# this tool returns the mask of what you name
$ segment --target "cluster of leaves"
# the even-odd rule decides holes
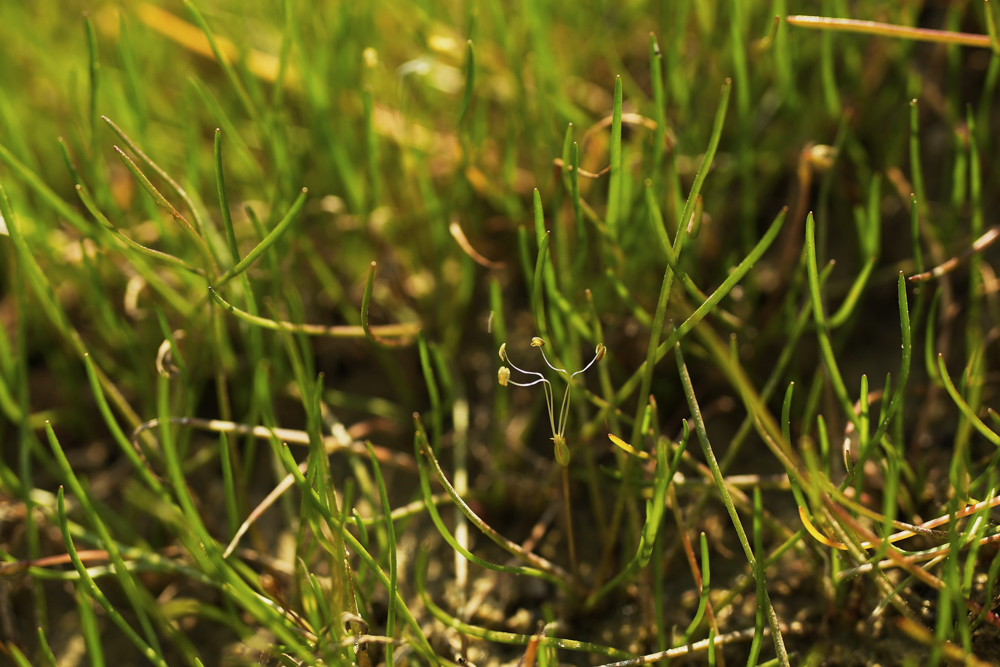
[[[1000,567],[989,513],[997,502],[1000,437],[984,420],[1000,328],[1000,284],[983,253],[999,232],[984,227],[999,173],[992,169],[1000,50],[989,5],[823,1],[824,15],[889,21],[894,26],[831,24],[875,37],[796,28],[794,0],[466,3],[401,0],[353,3],[138,2],[120,10],[49,0],[0,4],[0,99],[0,332],[0,650],[18,665],[147,660],[155,664],[426,664],[614,660],[621,667],[671,660],[806,662],[979,660],[1000,622],[991,609]],[[919,34],[915,25],[979,32],[964,36]],[[856,654],[836,637],[857,632]]]

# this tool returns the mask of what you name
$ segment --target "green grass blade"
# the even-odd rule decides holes
[[[75,596],[80,617],[81,631],[89,660],[92,667],[105,667],[103,644],[97,622],[96,615],[91,604],[91,598],[86,592],[86,585],[83,579],[78,578],[75,588]]]
[[[952,381],[945,365],[943,355],[939,354],[937,358],[938,372],[944,386],[951,398],[962,413],[969,421],[989,442],[1000,448],[1000,436],[989,428],[978,416],[961,395]]]
[[[858,419],[854,412],[835,357],[829,336],[822,298],[820,293],[817,260],[814,217],[810,211],[806,221],[806,232],[807,272],[809,284],[809,292],[812,303],[813,314],[817,329],[817,336],[823,360],[836,396],[838,400],[846,418],[858,427]]]
[[[215,58],[222,68],[251,119],[258,123],[260,114],[246,89],[226,55],[221,52],[213,34],[202,14],[191,0],[184,0],[184,4],[198,26],[203,32],[209,43]]]
[[[159,651],[154,649],[146,643],[113,606],[88,573],[75,548],[66,517],[66,513],[62,487],[60,487],[57,494],[58,519],[68,553],[74,566],[79,574],[87,595],[94,598],[105,611],[112,621],[140,651],[144,657],[159,667],[168,667]]]
[[[721,89],[720,101],[717,109],[708,146],[697,172],[694,181],[686,199],[679,223],[681,227],[686,227],[690,220],[703,184],[710,169],[720,141],[727,111],[731,88],[731,81],[727,78]]]
[[[89,64],[89,93],[88,120],[90,128],[91,153],[95,160],[99,154],[98,147],[98,122],[99,118],[97,110],[100,87],[100,68],[96,33],[89,14],[84,12],[84,22]]]
[[[46,423],[45,428],[50,445],[65,481],[76,498],[95,531],[100,536],[103,547],[107,550],[120,583],[133,607],[149,646],[159,659],[163,658],[157,636],[146,609],[152,598],[140,588],[126,567],[123,559],[108,529],[97,513],[88,495],[76,476],[57,439],[50,423]]]
[[[612,122],[610,157],[611,162],[607,209],[605,216],[605,222],[612,238],[618,238],[619,219],[622,207],[621,197],[622,181],[622,128],[621,124],[622,106],[622,82],[619,74],[615,81]]]
[[[475,51],[473,42],[470,38],[467,43],[465,90],[460,108],[457,125],[462,126],[471,105],[475,84],[476,66]],[[386,667],[392,667],[391,663]]]
[[[876,258],[873,257],[867,261],[859,274],[856,278],[843,302],[834,315],[829,318],[829,327],[832,329],[840,328],[848,320],[858,304],[876,263]]]
[[[391,508],[389,502],[388,494],[375,451],[370,441],[364,442],[368,449],[379,492],[383,512],[386,518],[386,529],[388,538],[389,582],[388,594],[389,598],[386,625],[386,634],[390,639],[395,637],[396,608],[398,595],[398,582],[396,541],[394,525],[391,515]],[[393,644],[386,644],[385,661],[387,667],[393,667]],[[434,506],[431,501],[428,505],[429,512]]]
[[[238,264],[240,259],[226,190],[222,159],[222,141],[221,130],[216,129],[214,143],[214,159],[217,189],[222,216],[228,245],[233,263]]]
[[[540,240],[532,283],[532,307],[535,318],[535,325],[540,337],[548,339],[548,333],[543,296],[545,262],[550,240],[550,233],[546,231]],[[540,202],[536,205],[540,207]]]
[[[0,160],[7,164],[10,169],[17,174],[26,185],[38,194],[41,199],[57,214],[85,236],[92,236],[94,227],[82,216],[45,184],[42,179],[14,156],[7,148],[0,144]],[[5,213],[5,219],[9,219]]]
[[[688,406],[695,424],[695,431],[718,490],[721,495],[747,559],[752,569],[757,567],[756,560],[720,469],[714,454],[686,365],[678,341],[674,349],[677,365]],[[789,663],[777,619],[765,590],[764,604],[772,634],[776,652],[782,667],[788,667]]]
[[[265,238],[231,269],[227,271],[218,278],[215,285],[216,289],[245,271],[265,252],[279,240],[295,220],[304,205],[308,191],[307,188],[302,188],[299,195],[284,217],[268,234]]]

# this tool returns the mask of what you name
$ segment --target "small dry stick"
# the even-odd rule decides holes
[[[940,277],[950,272],[956,268],[964,261],[976,254],[983,251],[995,242],[1000,236],[1000,225],[995,225],[988,230],[965,251],[961,254],[948,260],[931,270],[923,273],[910,276],[907,280],[917,282]]]
[[[864,20],[810,16],[793,15],[786,17],[787,24],[796,26],[827,30],[869,34],[915,40],[984,48],[992,48],[989,36],[967,33],[903,26]]]
[[[641,656],[637,658],[602,665],[598,667],[636,667],[665,659],[683,656],[707,650],[712,642],[716,646],[720,646],[741,641],[752,639],[755,633],[755,628],[749,628],[744,630],[728,633],[724,635],[716,635],[713,640],[702,640],[694,643],[660,652]],[[764,627],[762,633],[765,637],[770,635],[770,628]],[[786,632],[787,628],[782,627],[782,632]]]

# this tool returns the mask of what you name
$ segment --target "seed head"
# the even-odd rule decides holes
[[[595,352],[595,358],[594,362],[596,363],[601,361],[604,357],[606,353],[606,347],[602,344],[599,343],[596,347]]]

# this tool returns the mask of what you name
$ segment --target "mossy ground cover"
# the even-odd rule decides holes
[[[995,390],[1000,299],[993,261],[1000,54],[991,7],[985,3],[746,0],[255,2],[12,2],[0,3],[0,455],[0,660],[16,665],[213,664],[503,665],[778,664],[837,665],[987,663],[999,659],[995,601],[999,440]],[[886,25],[816,22],[798,14],[876,21]]]

